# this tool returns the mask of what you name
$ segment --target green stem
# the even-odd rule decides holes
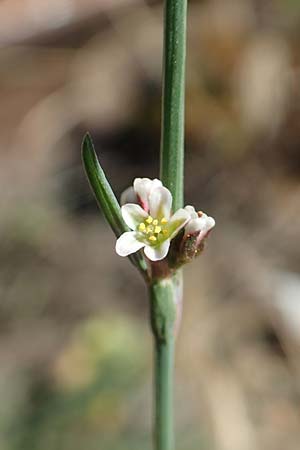
[[[185,83],[186,31],[187,0],[165,0],[164,39],[162,110],[162,130],[161,141],[160,176],[163,183],[171,191],[173,198],[172,206],[174,211],[183,206],[184,156],[184,105]],[[173,423],[173,379],[175,340],[175,329],[178,325],[178,312],[182,298],[182,282],[181,273],[177,272],[173,277],[153,281],[149,288],[151,304],[151,322],[155,340],[155,415],[154,426],[155,450],[173,450],[174,446]]]
[[[172,277],[156,281],[151,284],[149,289],[151,306],[151,321],[155,342],[154,350],[155,354],[155,369],[154,373],[155,395],[154,436],[155,450],[173,450],[174,444],[173,417],[173,382],[175,342],[175,330],[179,316],[180,305],[182,293],[182,284],[181,273],[178,273]]]
[[[176,210],[183,206],[184,155],[184,120],[185,74],[186,38],[186,28],[187,0],[165,0],[164,46],[163,69],[162,121],[161,152],[161,179],[164,185],[169,188],[173,196],[173,209]]]
[[[156,404],[155,425],[155,433],[154,438],[156,450],[172,450],[174,445],[173,416],[173,382],[174,360],[174,337],[164,342],[157,340],[155,342],[155,400]]]

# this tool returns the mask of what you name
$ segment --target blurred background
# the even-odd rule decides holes
[[[118,196],[138,176],[157,177],[159,152],[162,40],[162,1],[131,0],[2,0],[0,4],[0,246],[0,399],[0,445],[2,450],[151,450],[152,341],[147,321],[148,309],[145,287],[129,263],[114,253],[115,238],[98,211],[84,175],[80,159],[80,144],[85,131],[90,130],[104,167]],[[185,298],[183,322],[178,342],[176,392],[177,450],[297,450],[300,438],[300,253],[299,249],[300,229],[300,2],[296,0],[197,0],[189,2],[186,114],[186,201],[216,218],[217,224],[199,260],[185,268]]]

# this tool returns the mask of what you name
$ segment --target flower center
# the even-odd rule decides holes
[[[138,225],[138,231],[141,232],[150,244],[155,244],[159,241],[168,237],[169,233],[167,223],[168,225],[168,220],[164,217],[159,220],[150,216]]]

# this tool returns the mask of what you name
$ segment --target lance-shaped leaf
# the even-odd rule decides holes
[[[99,162],[96,154],[92,140],[88,132],[83,139],[82,148],[82,157],[84,166],[89,183],[99,206],[112,229],[117,237],[129,229],[122,218],[120,206],[113,192],[111,187]]]
[[[129,230],[122,217],[120,206],[111,187],[99,162],[96,154],[92,140],[88,132],[83,138],[82,149],[82,158],[87,177],[91,188],[95,196],[96,200],[106,219],[116,236],[118,237],[123,233]],[[145,270],[145,262],[141,254],[131,255],[130,259],[143,273]]]

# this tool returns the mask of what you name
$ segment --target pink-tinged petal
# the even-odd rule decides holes
[[[189,222],[190,218],[189,212],[182,208],[178,210],[177,210],[175,214],[171,217],[169,223],[168,222],[168,227],[170,239],[171,239],[176,236],[181,229]]]
[[[121,210],[122,216],[127,226],[133,230],[136,230],[137,226],[142,222],[148,217],[148,215],[139,205],[133,204],[127,204],[123,206],[122,205]]]
[[[137,251],[144,247],[145,245],[144,243],[137,239],[138,234],[135,232],[125,232],[117,239],[115,248],[118,255],[124,257],[136,252]]]
[[[198,216],[197,212],[196,212],[194,207],[190,205],[186,205],[184,209],[190,214],[190,218],[193,219],[199,218],[198,217]]]
[[[172,196],[170,192],[167,188],[163,187],[158,187],[153,189],[150,195],[150,200],[149,198],[150,206],[150,215],[155,218],[160,219],[164,217],[168,220],[171,214],[172,200]]]
[[[124,190],[124,191],[121,195],[120,201],[121,205],[124,205],[128,203],[132,203],[136,204],[138,203],[138,199],[133,187],[131,186]]]
[[[139,204],[141,205],[143,209],[149,212],[149,198],[152,191],[154,189],[162,186],[162,182],[160,180],[156,179],[150,180],[152,179],[146,178],[136,178],[134,181],[133,185],[138,199]]]
[[[138,200],[140,204],[144,210],[149,211],[149,196],[151,189],[152,182],[153,181],[148,178],[136,178],[133,184],[134,190],[138,198]]]
[[[167,239],[158,246],[157,247],[145,246],[144,250],[146,257],[152,261],[157,261],[161,260],[167,256],[169,249],[170,245],[170,241],[171,240]]]
[[[215,225],[215,220],[211,217],[207,217],[206,223],[202,230],[201,230],[199,235],[197,238],[197,244],[199,245],[202,240],[207,236],[210,231]]]

